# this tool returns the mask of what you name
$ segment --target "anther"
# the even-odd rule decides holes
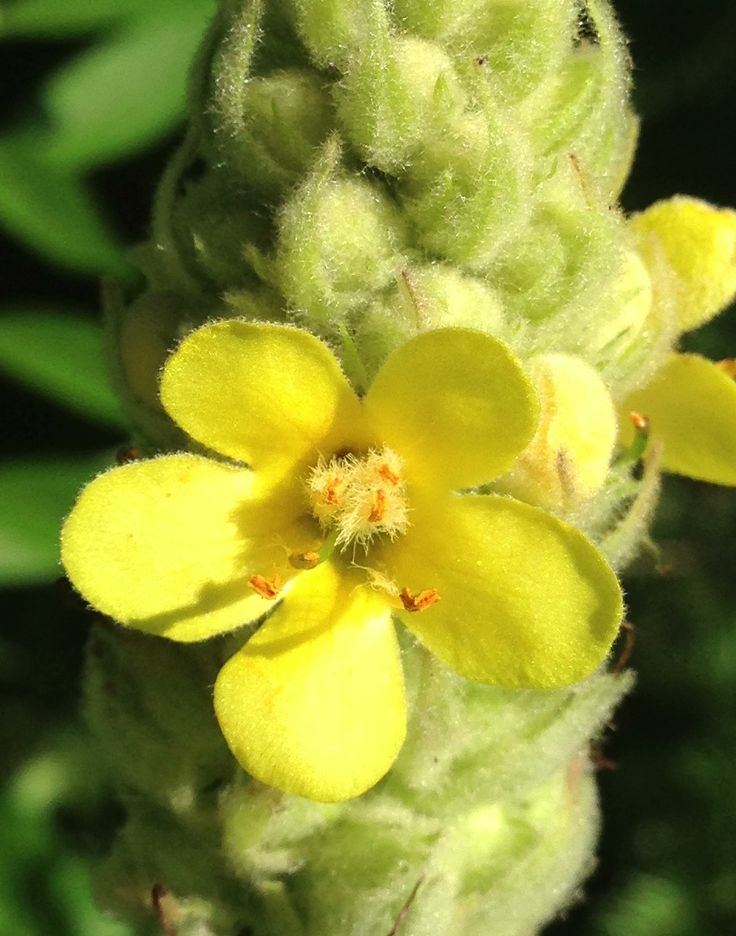
[[[341,486],[342,482],[339,478],[333,476],[326,485],[324,498],[326,503],[330,505],[336,505],[338,502],[337,489]]]
[[[116,459],[118,465],[122,465],[141,459],[142,455],[141,451],[134,447],[122,447],[117,450]]]
[[[635,411],[630,411],[629,416],[635,430],[635,436],[628,450],[625,451],[624,456],[629,460],[633,462],[638,462],[643,457],[646,450],[649,436],[649,419],[642,414]]]
[[[392,471],[388,463],[383,463],[378,470],[379,476],[385,481],[392,486],[396,486],[399,482],[401,480],[399,475]]]
[[[728,376],[732,378],[736,378],[736,359],[732,358],[728,358],[717,362],[716,367]]]
[[[261,597],[268,600],[274,599],[279,593],[282,584],[279,578],[268,579],[257,573],[252,575],[248,582],[249,586]]]
[[[320,557],[319,553],[313,551],[309,551],[304,553],[292,553],[289,557],[289,563],[295,568],[305,570],[314,569],[320,562]]]
[[[400,591],[399,595],[405,610],[411,613],[423,611],[427,609],[441,600],[439,593],[435,588],[431,588],[420,591],[416,596],[411,593],[408,588],[404,588]]]
[[[636,431],[647,436],[649,429],[649,421],[647,417],[635,411],[630,411],[629,417]]]
[[[384,519],[386,504],[386,494],[381,490],[375,490],[372,495],[372,504],[370,513],[368,519],[370,523],[377,523]]]

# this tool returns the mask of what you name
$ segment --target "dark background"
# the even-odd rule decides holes
[[[736,578],[734,574],[736,499],[731,491],[669,477],[655,532],[667,574],[657,573],[654,561],[640,563],[626,581],[630,618],[636,629],[637,688],[619,712],[604,752],[618,767],[600,772],[604,822],[598,868],[585,889],[588,900],[548,930],[550,936],[719,936],[736,931],[736,729],[733,716],[736,691]],[[72,762],[84,623],[60,598],[58,586],[48,584],[2,590],[0,776],[10,789],[0,809],[0,877],[6,867],[16,894],[8,896],[0,883],[0,931],[34,936],[124,933],[102,927],[84,897],[87,867],[116,818],[102,787],[78,777],[64,783],[50,810],[32,790],[37,766],[42,787],[57,790],[54,768]],[[683,192],[725,205],[736,205],[734,139],[736,88],[736,5],[725,0],[676,5],[669,0],[618,0],[616,6],[630,39],[635,66],[636,102],[643,124],[637,160],[623,199],[626,209],[636,210],[659,198]],[[77,415],[8,378],[0,378],[2,458],[65,456],[116,446],[120,434]],[[0,238],[3,307],[61,305],[94,316],[99,305],[97,279],[42,260],[17,239]],[[157,138],[148,148],[90,173],[92,191],[124,243],[144,238],[153,188],[176,137]],[[0,127],[36,118],[38,92],[47,76],[91,41],[77,37],[51,40],[7,39],[0,48]],[[736,317],[727,314],[686,340],[686,345],[714,357],[736,356]]]

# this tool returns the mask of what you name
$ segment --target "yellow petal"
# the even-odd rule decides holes
[[[441,600],[420,612],[399,614],[404,623],[447,666],[468,678],[508,688],[551,688],[575,683],[592,673],[604,659],[620,626],[623,600],[616,576],[597,549],[577,530],[537,508],[503,497],[474,495],[443,500],[433,504],[416,504],[416,520],[406,535],[387,550],[390,575],[400,588],[408,588],[413,594],[434,587]]]
[[[730,303],[736,294],[736,211],[717,208],[697,199],[679,196],[655,203],[639,215],[634,216],[630,223],[637,236],[642,257],[654,275],[656,265],[656,253],[662,253],[674,274],[674,308],[681,332],[691,330],[712,318]]]
[[[376,377],[363,403],[373,431],[383,442],[396,450],[407,461],[407,472],[414,481],[457,488],[474,486],[493,479],[506,470],[533,436],[538,417],[536,393],[513,354],[501,341],[480,332],[461,328],[448,328],[424,333],[405,344],[390,357]]]
[[[255,471],[274,479],[292,474],[296,465],[320,450],[330,453],[336,448],[351,443],[361,422],[360,404],[327,346],[306,331],[286,326],[230,320],[208,324],[185,337],[164,368],[161,385],[161,399],[170,416],[197,441],[222,454],[246,463]]]
[[[671,356],[648,386],[630,396],[625,402],[622,420],[622,444],[630,444],[634,432],[626,415],[632,410],[648,418],[650,438],[663,443],[662,466],[667,471],[718,484],[736,485],[736,382],[708,359],[692,354],[676,354]]]
[[[197,641],[231,629],[260,617],[273,604],[256,594],[247,582],[255,572],[268,577],[288,575],[286,561],[290,545],[303,550],[307,532],[297,529],[293,519],[276,508],[253,499],[253,477],[250,472],[193,455],[180,454],[127,464],[99,476],[84,489],[62,530],[62,560],[71,582],[95,608],[128,626],[181,641]]]
[[[386,601],[379,593],[357,586],[360,581],[351,576],[340,579],[340,570],[328,563],[303,574],[270,619],[222,669],[215,687],[215,709],[224,735],[240,764],[258,780],[284,791],[319,801],[336,802],[358,796],[377,782],[391,766],[403,742],[405,731],[405,706],[402,675],[397,642]]]

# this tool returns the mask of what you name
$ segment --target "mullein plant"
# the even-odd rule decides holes
[[[637,121],[628,104],[629,58],[611,7],[595,0],[223,0],[192,71],[189,128],[159,184],[149,242],[134,251],[142,276],[136,293],[105,287],[111,367],[131,425],[131,450],[85,488],[63,528],[62,557],[69,579],[98,614],[89,645],[85,709],[126,809],[126,819],[97,881],[101,903],[139,927],[206,936],[519,936],[534,933],[575,899],[594,862],[598,812],[591,753],[632,681],[611,650],[625,622],[618,574],[645,544],[663,469],[722,484],[736,484],[736,366],[674,352],[679,336],[719,313],[736,293],[736,214],[680,196],[628,219],[616,205],[636,147]]]

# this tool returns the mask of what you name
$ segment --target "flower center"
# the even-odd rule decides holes
[[[327,461],[322,456],[306,477],[305,485],[309,509],[319,523],[324,535],[324,542],[314,551],[290,553],[289,563],[293,569],[310,570],[329,559],[337,548],[345,549],[351,543],[366,549],[376,536],[385,535],[392,539],[405,532],[409,524],[403,463],[394,451],[384,446],[359,455],[352,453],[334,456]],[[379,568],[358,564],[354,551],[350,566],[366,572],[369,586],[387,593],[394,607],[413,613],[427,610],[441,599],[436,588],[427,588],[415,593],[405,587],[401,588]],[[257,572],[249,578],[249,586],[264,599],[272,600],[279,595],[284,580],[276,572],[269,577]]]
[[[327,461],[322,457],[308,475],[306,485],[310,509],[324,531],[333,535],[335,546],[344,547],[351,543],[367,546],[376,535],[385,534],[392,539],[405,532],[408,525],[408,512],[402,462],[398,455],[386,446],[379,450],[373,449],[364,455],[348,454],[334,457]]]

